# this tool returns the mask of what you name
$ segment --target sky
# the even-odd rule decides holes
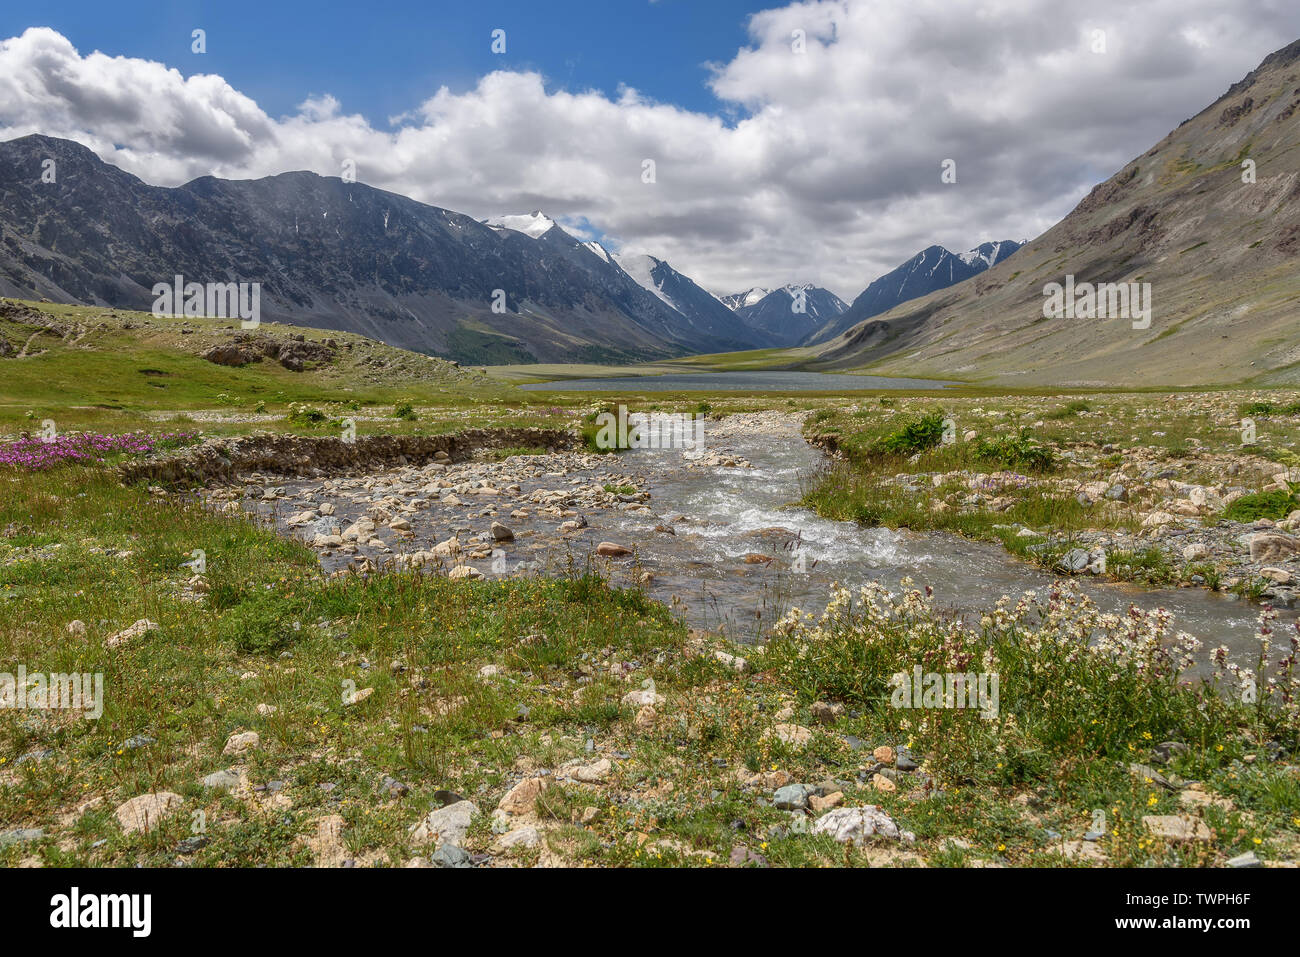
[[[541,209],[583,238],[598,238],[617,251],[657,255],[716,294],[811,280],[850,300],[872,280],[933,243],[960,251],[989,240],[1033,238],[1059,220],[1092,188],[1209,104],[1271,52],[1300,37],[1300,5],[1292,0],[818,0],[768,7],[744,0],[498,0],[371,3],[47,2],[0,8],[0,140],[36,132],[75,139],[147,182],[172,187],[204,174],[243,179],[298,169],[339,176],[347,164],[362,182],[481,218]]]

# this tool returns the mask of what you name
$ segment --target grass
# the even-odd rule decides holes
[[[0,468],[0,657],[34,672],[102,673],[105,713],[92,722],[66,712],[0,709],[0,829],[42,827],[39,840],[0,848],[0,864],[118,866],[292,866],[316,863],[316,820],[342,817],[345,855],[367,865],[398,866],[428,855],[409,829],[452,791],[482,808],[465,845],[502,863],[716,867],[740,847],[778,866],[1066,865],[1056,833],[1075,839],[1104,814],[1108,865],[1213,865],[1247,849],[1280,861],[1300,851],[1294,699],[1243,703],[1226,668],[1213,688],[1188,683],[1172,637],[1102,655],[1082,649],[1072,628],[1105,629],[1088,608],[1054,588],[1037,610],[1009,602],[964,629],[914,591],[833,600],[831,616],[791,619],[760,650],[691,631],[639,590],[614,587],[579,558],[557,577],[453,582],[438,574],[323,577],[313,551],[238,516],[205,510],[189,497],[120,486],[105,469],[70,465],[35,473]],[[846,454],[809,492],[807,502],[832,517],[988,538],[1049,567],[1084,529],[1138,526],[1135,503],[1082,503],[1069,486],[1125,466],[1132,446],[1184,479],[1212,476],[1208,448],[1236,448],[1241,482],[1265,481],[1296,445],[1296,424],[1274,415],[1256,455],[1240,452],[1237,405],[1264,397],[1015,394],[733,395],[512,393],[500,383],[370,345],[383,368],[357,361],[299,375],[265,363],[233,370],[207,364],[169,321],[127,329],[121,316],[75,345],[51,336],[45,356],[2,361],[0,429],[33,430],[47,414],[66,429],[173,431],[172,419],[200,423],[205,435],[268,429],[320,433],[351,417],[361,432],[446,431],[479,424],[587,428],[597,411],[625,400],[632,409],[726,413],[767,408],[807,413],[808,429]],[[841,790],[845,805],[878,804],[918,838],[910,850],[885,841],[850,847],[804,833],[770,798],[786,778]],[[997,671],[1002,695],[997,721],[960,710],[892,708],[888,678],[921,662],[928,670]],[[1157,763],[1162,740],[1186,745],[1162,770],[1198,780],[1223,805],[1196,809],[1213,839],[1179,846],[1151,839],[1140,817],[1187,809],[1128,765]],[[555,773],[536,810],[544,847],[497,851],[489,813],[515,781],[542,768]],[[164,789],[182,796],[182,808],[150,833],[125,834],[112,811],[127,798]],[[1175,569],[1158,550],[1108,553],[1108,566],[1153,583],[1220,570],[1202,563]],[[875,746],[909,746],[924,776],[901,775],[896,791],[877,789]],[[609,758],[610,778],[597,785],[560,780],[563,766]],[[203,788],[201,777],[233,766],[246,780],[233,794]],[[238,758],[221,754],[228,737],[256,730],[261,744]],[[649,719],[624,696],[649,687],[664,698]],[[85,379],[86,406],[72,407],[51,391]],[[115,648],[107,640],[142,618],[158,626]],[[773,736],[778,723],[809,729],[802,747]],[[1268,663],[1275,676],[1287,648],[1279,635]],[[744,655],[748,666],[737,672],[716,654]],[[399,779],[409,791],[389,794],[384,777]],[[196,549],[206,557],[202,576],[189,566]],[[51,307],[63,319],[101,315]],[[980,501],[936,510],[934,500]]]

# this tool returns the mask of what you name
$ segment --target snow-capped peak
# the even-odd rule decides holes
[[[506,215],[494,217],[483,220],[484,224],[493,228],[514,230],[525,234],[534,239],[538,238],[558,224],[539,210],[529,214],[519,215]]]

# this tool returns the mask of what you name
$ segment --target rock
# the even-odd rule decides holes
[[[1277,584],[1287,585],[1291,583],[1293,579],[1293,575],[1288,571],[1284,569],[1275,567],[1265,567],[1260,571],[1261,576]]]
[[[1143,825],[1156,837],[1163,838],[1175,843],[1192,841],[1209,842],[1212,837],[1210,830],[1201,819],[1186,816],[1172,815],[1147,815],[1142,818]]]
[[[844,712],[843,704],[818,701],[811,706],[811,715],[815,720],[824,725],[833,724]]]
[[[494,540],[500,542],[505,542],[514,541],[515,537],[513,530],[501,523],[494,521],[491,525],[491,534]]]
[[[895,759],[895,754],[893,748],[889,746],[879,746],[873,750],[872,755],[874,760],[883,764],[892,764]]]
[[[745,866],[768,867],[768,860],[760,854],[744,846],[738,845],[731,850],[729,857],[729,863],[733,866]]]
[[[837,790],[823,797],[816,794],[810,794],[808,797],[808,806],[815,812],[820,812],[830,810],[842,804],[844,800],[844,794]]]
[[[42,828],[18,828],[0,832],[0,850],[12,845],[35,842],[43,838],[45,833]]]
[[[84,637],[86,633],[86,626],[84,622],[80,620],[73,620],[66,625],[66,633],[74,637]]]
[[[374,692],[374,688],[362,688],[350,692],[345,695],[343,699],[343,703],[345,707],[351,707],[361,703],[368,699]]]
[[[223,749],[223,755],[235,755],[243,753],[261,746],[260,735],[254,731],[233,734],[229,737]]]
[[[812,827],[812,834],[827,834],[840,843],[861,843],[871,836],[879,835],[908,843],[915,842],[915,835],[910,832],[901,830],[893,819],[877,805],[867,805],[859,807],[837,808],[820,817]]]
[[[114,812],[124,833],[128,834],[151,831],[159,822],[172,813],[184,802],[181,796],[171,792],[157,792],[140,795],[125,802],[117,807]]]
[[[1154,768],[1140,763],[1131,763],[1128,767],[1129,773],[1143,782],[1153,784],[1171,791],[1178,790],[1177,786]]]
[[[715,658],[729,668],[738,672],[743,672],[747,666],[747,662],[745,658],[732,655],[723,651],[719,650],[715,652]]]
[[[773,802],[775,807],[782,810],[800,810],[807,807],[809,796],[813,789],[806,785],[797,783],[787,785],[777,790],[774,795]]]
[[[534,847],[540,844],[542,839],[541,832],[534,826],[524,826],[510,831],[500,837],[496,843],[497,848],[505,850],[515,847]]]
[[[606,779],[612,771],[612,763],[607,759],[602,759],[590,765],[582,766],[569,770],[568,775],[572,780],[583,783],[597,783]]]
[[[1061,846],[1061,853],[1068,859],[1104,862],[1108,859],[1105,851],[1095,843],[1085,840],[1073,840],[1064,842]]]
[[[1174,515],[1164,511],[1155,511],[1146,516],[1141,523],[1141,527],[1146,528],[1158,527],[1175,522],[1178,518]]]
[[[232,769],[225,769],[208,775],[200,780],[204,788],[220,791],[234,791],[239,787],[241,780],[240,775]]]
[[[500,672],[499,666],[492,664],[482,666],[477,673],[480,678],[485,679],[497,676]]]
[[[530,777],[520,781],[501,799],[498,809],[509,815],[519,816],[534,813],[536,801],[549,786],[549,780],[544,777]]]
[[[596,551],[597,555],[605,557],[623,557],[632,554],[631,550],[621,545],[611,542],[601,542],[597,547]]]
[[[432,841],[438,846],[450,845],[459,846],[464,842],[468,830],[473,820],[481,811],[472,801],[462,800],[432,811],[409,830],[411,843],[422,844]]]
[[[652,730],[655,724],[656,718],[656,713],[655,708],[651,705],[644,705],[638,712],[634,720],[634,725],[638,730],[645,731]]]
[[[307,846],[313,852],[314,866],[324,868],[342,867],[349,858],[348,850],[342,838],[346,823],[340,814],[322,816],[313,820],[316,827],[315,833],[306,839]]]
[[[884,793],[894,793],[897,789],[897,785],[893,781],[879,773],[875,773],[872,777],[871,781],[873,788],[877,791]]]
[[[399,798],[404,796],[409,793],[409,786],[403,782],[388,775],[384,775],[379,783],[377,790],[381,793],[385,794],[393,798]]]
[[[1253,563],[1283,561],[1300,553],[1300,539],[1278,533],[1265,533],[1253,534],[1249,540],[1250,558]]]
[[[1226,866],[1230,868],[1249,868],[1262,867],[1263,863],[1256,855],[1254,851],[1249,851],[1230,859],[1226,862]]]
[[[459,565],[452,569],[448,574],[448,579],[453,580],[478,580],[484,577],[483,573],[473,566],[465,565]]]
[[[805,746],[812,740],[813,734],[810,729],[792,723],[778,723],[764,733],[762,737],[766,739],[773,737],[790,747],[801,748]]]
[[[1185,561],[1192,562],[1205,560],[1210,557],[1211,552],[1210,548],[1204,544],[1197,543],[1185,546],[1182,550],[1182,555]]]
[[[105,647],[114,648],[145,634],[160,629],[158,623],[145,619],[140,619],[129,627],[109,637],[105,642]]]
[[[664,703],[664,697],[658,694],[651,688],[628,692],[621,700],[621,706],[640,708],[647,706],[655,707]]]
[[[1059,566],[1062,570],[1072,573],[1084,571],[1090,563],[1091,557],[1088,549],[1077,548],[1069,551],[1059,561]]]
[[[436,850],[431,857],[431,862],[435,867],[444,868],[469,868],[473,866],[470,854],[461,847],[450,844],[445,844]]]

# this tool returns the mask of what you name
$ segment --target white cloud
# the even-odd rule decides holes
[[[442,88],[382,129],[327,95],[310,98],[291,116],[274,118],[218,75],[185,76],[159,62],[81,52],[56,31],[37,28],[0,43],[0,139],[36,132],[75,139],[148,182],[173,186],[200,175],[250,178],[299,168],[336,176],[351,159],[361,181],[479,217],[541,209],[565,223],[585,221],[628,249],[657,255],[718,293],[809,278],[850,299],[872,279],[932,242],[960,250],[984,240],[1035,236],[1065,214],[1083,193],[1217,97],[1268,53],[1300,36],[1300,7],[1284,11],[1270,0],[1248,0],[1226,15],[1219,0],[870,0],[810,0],[753,16],[748,46],[714,67],[709,83],[735,120],[682,110],[626,89],[616,94],[547,90],[539,73],[493,72],[464,94]],[[940,184],[940,163],[957,160],[958,184]],[[655,159],[657,183],[642,183],[644,159]],[[1106,53],[1091,52],[1094,30],[1105,31]],[[806,53],[790,49],[794,30],[806,34]]]

